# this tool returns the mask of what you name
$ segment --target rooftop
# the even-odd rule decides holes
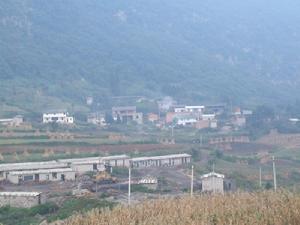
[[[214,177],[223,178],[224,180],[225,176],[222,174],[216,173],[214,172],[210,172],[212,173],[205,174],[201,176],[201,179],[205,178]]]
[[[27,197],[33,197],[38,196],[42,193],[38,192],[0,192],[0,196],[12,196]]]
[[[57,173],[69,172],[73,172],[74,171],[70,168],[58,168],[54,169],[50,169],[36,170],[19,171],[13,171],[8,174],[12,175],[23,175],[40,174]]]
[[[67,167],[67,164],[58,162],[56,161],[48,161],[44,162],[34,162],[16,163],[12,163],[0,164],[0,171],[4,171],[21,170],[30,170],[37,169],[54,168],[58,168]]]
[[[132,158],[131,161],[133,162],[138,161],[155,160],[167,159],[178,158],[182,158],[191,157],[191,155],[184,153],[182,154],[174,154],[170,155],[156,156],[146,157]]]

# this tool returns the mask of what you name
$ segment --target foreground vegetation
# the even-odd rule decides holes
[[[70,199],[66,201],[60,206],[50,202],[48,203],[33,207],[28,209],[24,208],[15,208],[7,206],[0,208],[0,224],[7,225],[31,225],[40,224],[42,220],[53,221],[64,219],[71,216],[77,212],[85,212],[92,209],[99,208],[111,208],[115,205],[113,203],[103,200],[90,199],[86,198],[79,198],[77,199]]]
[[[264,192],[262,193],[239,193],[228,195],[219,195],[215,196],[205,195],[192,198],[188,197],[172,199],[152,201],[130,207],[117,207],[112,210],[95,209],[84,215],[77,215],[67,220],[63,225],[80,225],[84,224],[95,225],[101,224],[114,225],[127,225],[132,224],[155,225],[173,225],[177,224],[184,225],[225,225],[271,225],[300,225],[300,195],[287,192],[273,193],[275,192]]]

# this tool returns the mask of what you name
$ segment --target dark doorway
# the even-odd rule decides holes
[[[61,180],[64,181],[65,181],[65,175],[63,173],[61,176]]]
[[[39,174],[35,174],[35,181],[38,182],[39,182]]]

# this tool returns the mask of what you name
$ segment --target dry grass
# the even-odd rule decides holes
[[[238,193],[230,195],[220,196],[211,196],[205,195],[193,198],[187,197],[183,198],[152,201],[130,207],[121,206],[111,210],[94,210],[84,215],[78,215],[74,216],[63,223],[65,225],[300,225],[300,195],[293,194],[288,192],[273,193],[273,192],[249,194],[251,193]]]

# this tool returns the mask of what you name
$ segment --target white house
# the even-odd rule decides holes
[[[52,123],[69,124],[73,124],[74,122],[74,117],[68,116],[70,115],[66,112],[58,112],[54,113],[44,113],[43,116],[43,123]]]

